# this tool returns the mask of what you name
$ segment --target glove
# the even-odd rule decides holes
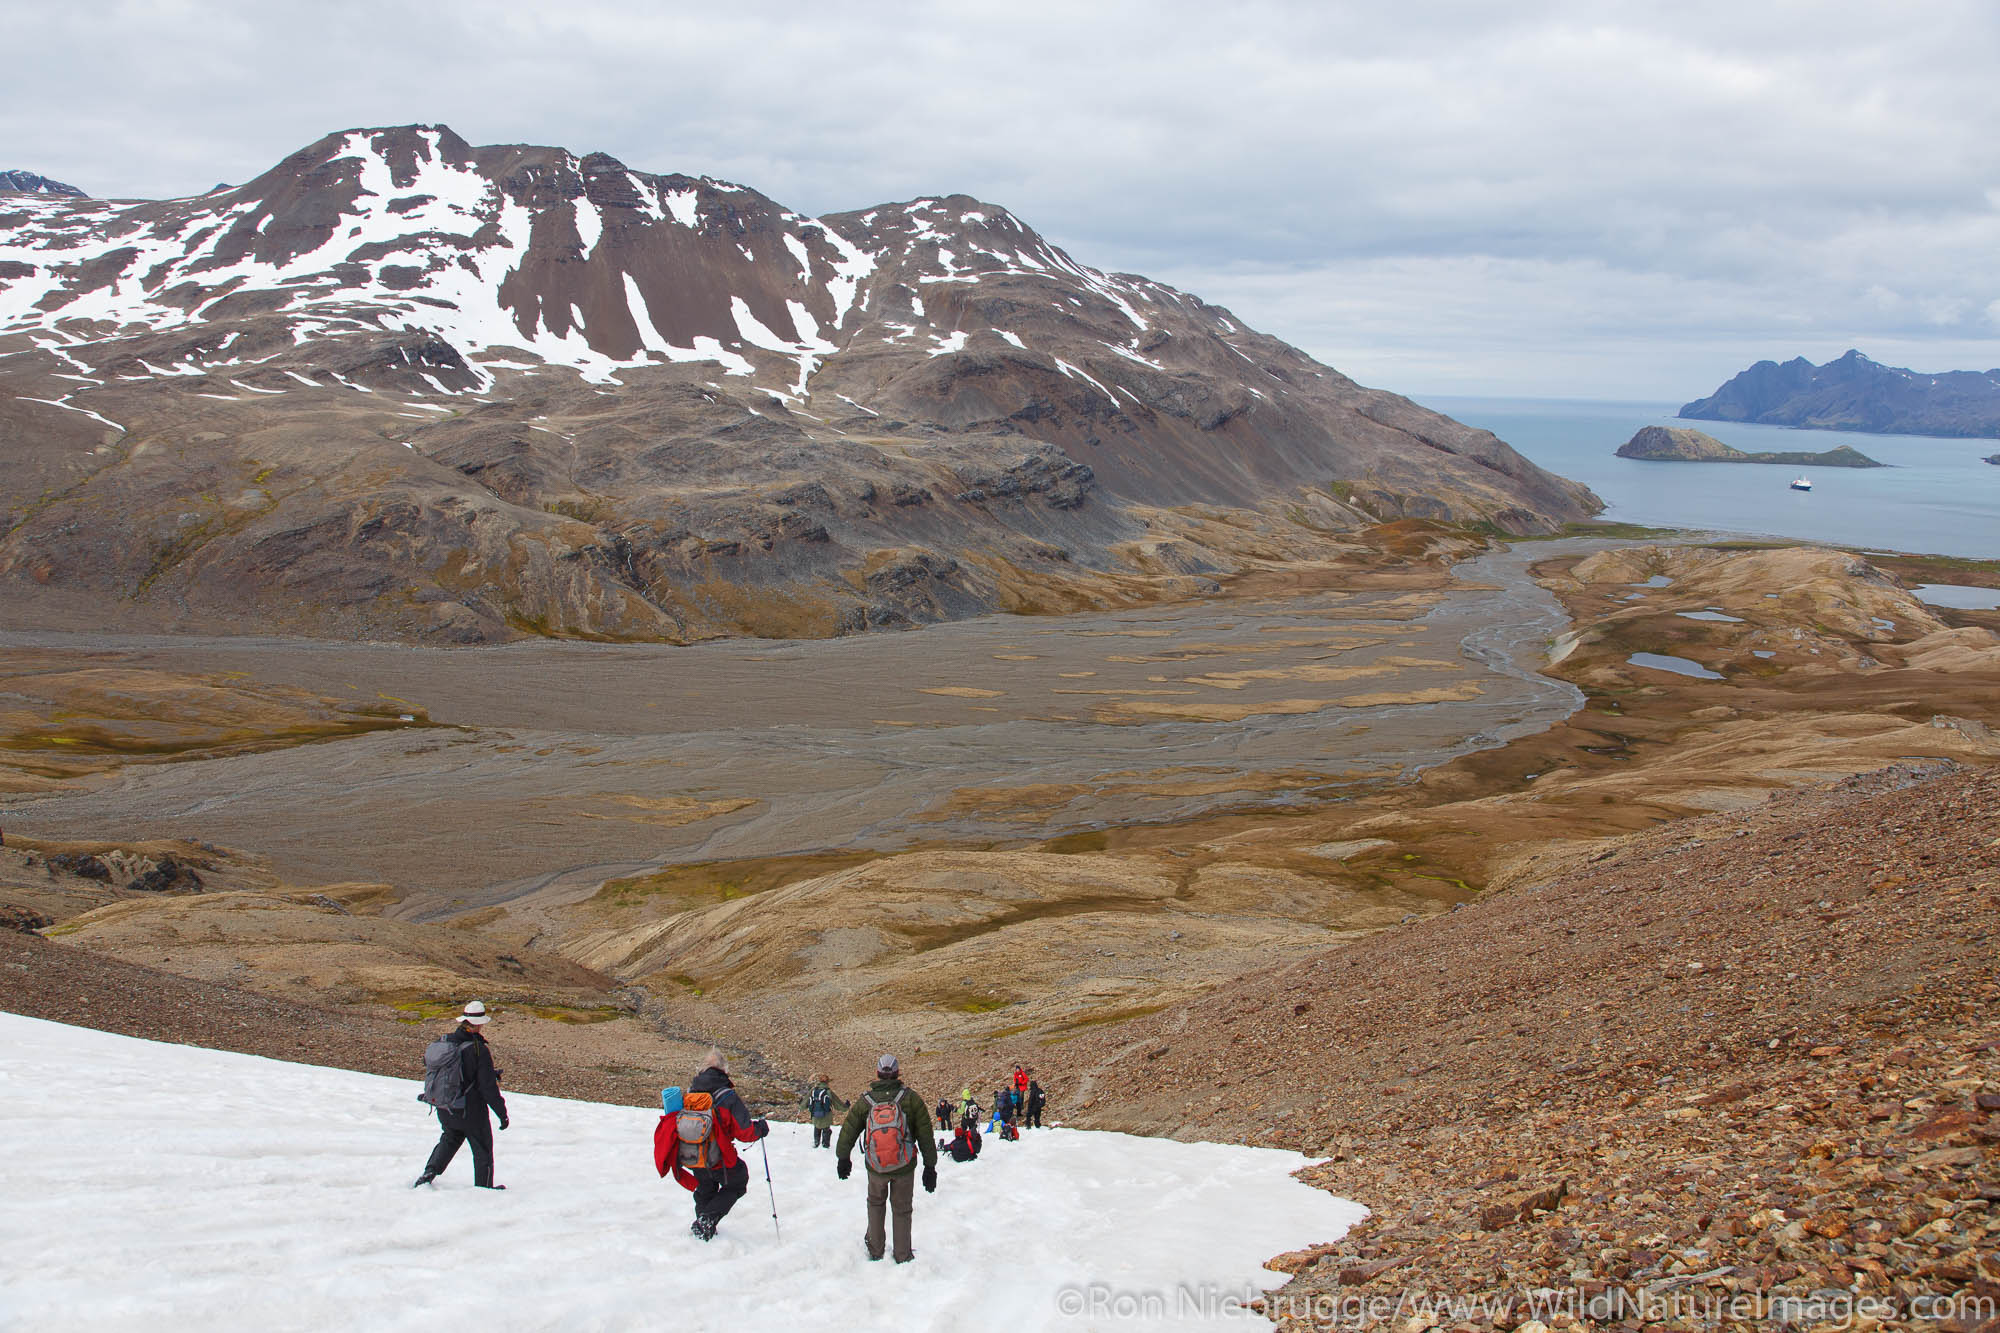
[[[502,1117],[499,1121],[499,1129],[503,1131],[507,1130],[510,1122],[508,1118]]]
[[[852,1167],[851,1158],[841,1158],[837,1160],[837,1177],[842,1180],[848,1179],[851,1173]]]
[[[770,1126],[767,1119],[759,1118],[752,1121],[752,1125],[756,1139],[764,1139],[770,1132]]]
[[[934,1193],[937,1185],[937,1174],[935,1166],[926,1165],[922,1170],[921,1183],[926,1193]]]

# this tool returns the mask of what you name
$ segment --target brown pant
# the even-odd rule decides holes
[[[885,1240],[885,1210],[894,1211],[894,1258],[896,1262],[906,1262],[913,1258],[911,1243],[911,1225],[916,1172],[911,1171],[898,1175],[881,1175],[870,1170],[868,1176],[866,1248],[871,1257],[878,1259],[883,1256]]]

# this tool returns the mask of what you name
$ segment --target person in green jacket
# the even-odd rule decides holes
[[[885,1211],[894,1213],[894,1260],[900,1264],[912,1260],[911,1229],[914,1187],[919,1154],[923,1162],[922,1183],[926,1192],[935,1192],[937,1147],[930,1114],[923,1097],[902,1084],[897,1057],[885,1053],[877,1063],[877,1077],[867,1092],[853,1102],[844,1121],[836,1150],[838,1178],[847,1180],[852,1168],[851,1151],[860,1140],[868,1177],[867,1222],[864,1244],[870,1260],[881,1260],[885,1246]]]
[[[813,1148],[831,1147],[833,1139],[832,1118],[836,1112],[847,1110],[850,1104],[831,1091],[829,1074],[820,1073],[813,1075],[813,1082],[803,1100],[805,1110],[813,1126]]]

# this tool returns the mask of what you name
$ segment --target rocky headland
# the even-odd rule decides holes
[[[1690,429],[1648,426],[1642,428],[1615,452],[1618,457],[1643,460],[1775,464],[1798,466],[1872,468],[1886,466],[1847,445],[1826,451],[1770,451],[1748,452],[1738,450],[1702,432]]]
[[[1881,364],[1852,349],[1839,358],[1817,367],[1801,356],[1785,363],[1762,361],[1737,375],[1708,397],[1685,404],[1678,414],[1681,418],[1747,422],[1815,429],[1975,438],[2000,436],[2000,370],[1961,371],[1927,374]]]

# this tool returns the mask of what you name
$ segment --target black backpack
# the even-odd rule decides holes
[[[825,1117],[831,1114],[832,1106],[832,1096],[829,1088],[824,1085],[814,1087],[809,1095],[808,1108],[810,1115],[815,1118]]]
[[[425,1081],[419,1099],[440,1110],[462,1112],[466,1107],[467,1093],[463,1073],[463,1043],[455,1043],[446,1038],[439,1038],[427,1047],[424,1055]]]

